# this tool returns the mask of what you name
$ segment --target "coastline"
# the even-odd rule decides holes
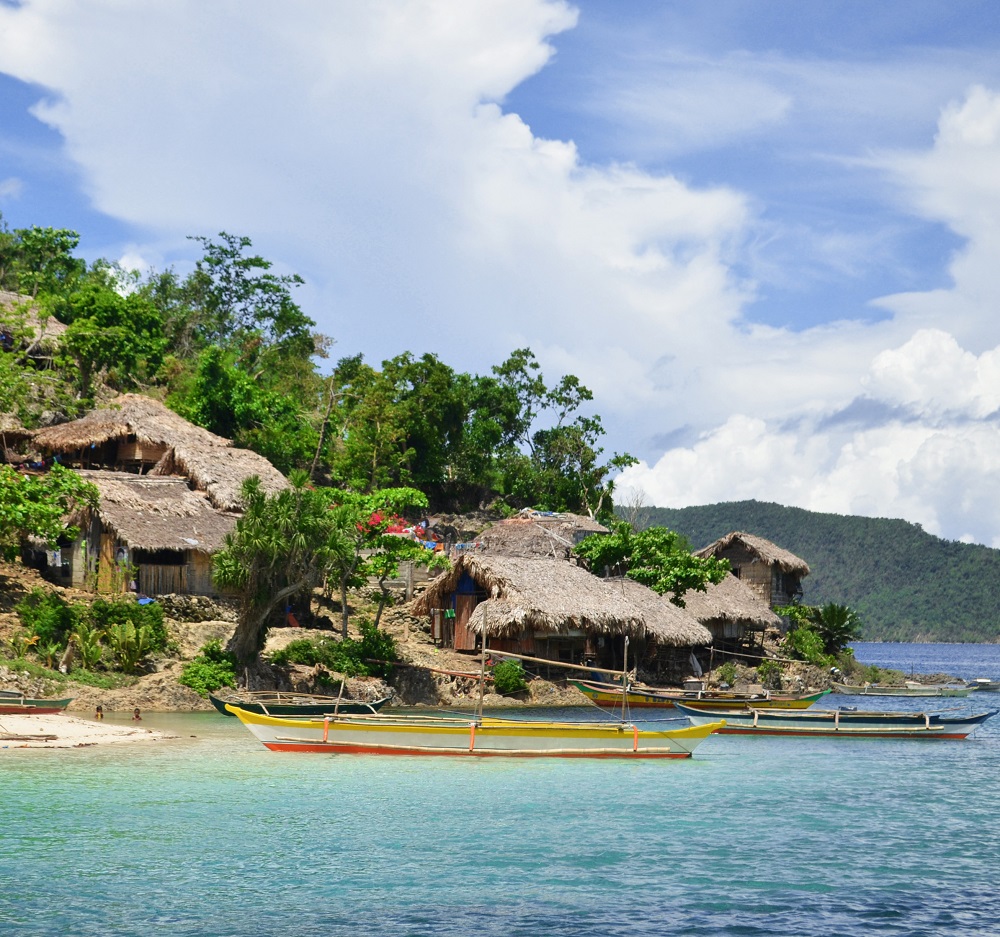
[[[0,749],[27,748],[75,748],[111,744],[150,742],[179,737],[170,733],[133,726],[108,723],[84,719],[62,713],[47,715],[0,715]]]

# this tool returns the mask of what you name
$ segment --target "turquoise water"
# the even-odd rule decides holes
[[[186,935],[296,937],[357,934],[430,935],[823,935],[996,935],[1000,916],[996,869],[1000,853],[995,828],[1000,803],[1000,718],[965,743],[712,737],[687,761],[637,763],[391,758],[270,753],[234,721],[213,714],[149,715],[143,724],[184,734],[176,742],[65,751],[0,750],[0,935]],[[1000,702],[1000,695],[984,694],[973,708]]]

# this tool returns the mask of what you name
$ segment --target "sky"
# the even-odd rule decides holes
[[[9,226],[50,225],[80,231],[82,254],[140,268],[189,270],[198,253],[190,235],[245,234],[277,268],[306,278],[296,298],[342,355],[361,353],[372,363],[405,351],[432,352],[457,369],[485,373],[517,347],[531,346],[550,381],[572,372],[592,389],[607,431],[606,447],[641,459],[617,480],[619,496],[671,508],[752,498],[826,512],[906,519],[943,538],[1000,546],[1000,5],[992,0],[699,0],[367,0],[0,0],[0,210]]]

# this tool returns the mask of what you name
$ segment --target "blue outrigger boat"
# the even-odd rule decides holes
[[[931,712],[916,712],[908,711],[882,712],[847,709],[793,711],[749,707],[743,710],[710,710],[693,708],[678,702],[675,707],[695,725],[724,720],[726,725],[716,730],[720,734],[789,736],[795,737],[964,739],[978,726],[995,714],[996,709],[966,715],[957,711]]]

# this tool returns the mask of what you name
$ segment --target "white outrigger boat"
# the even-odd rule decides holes
[[[644,731],[634,724],[622,722],[565,722],[518,720],[488,717],[429,715],[332,715],[308,719],[278,718],[252,713],[230,704],[226,707],[268,748],[275,751],[347,753],[352,754],[610,758],[689,758],[696,747],[725,723],[716,720],[700,726]]]
[[[902,686],[871,684],[867,684],[855,686],[833,682],[832,686],[835,693],[863,696],[935,697],[944,697],[957,698],[969,696],[975,688],[974,686],[963,686],[924,684],[913,681],[908,681]]]

